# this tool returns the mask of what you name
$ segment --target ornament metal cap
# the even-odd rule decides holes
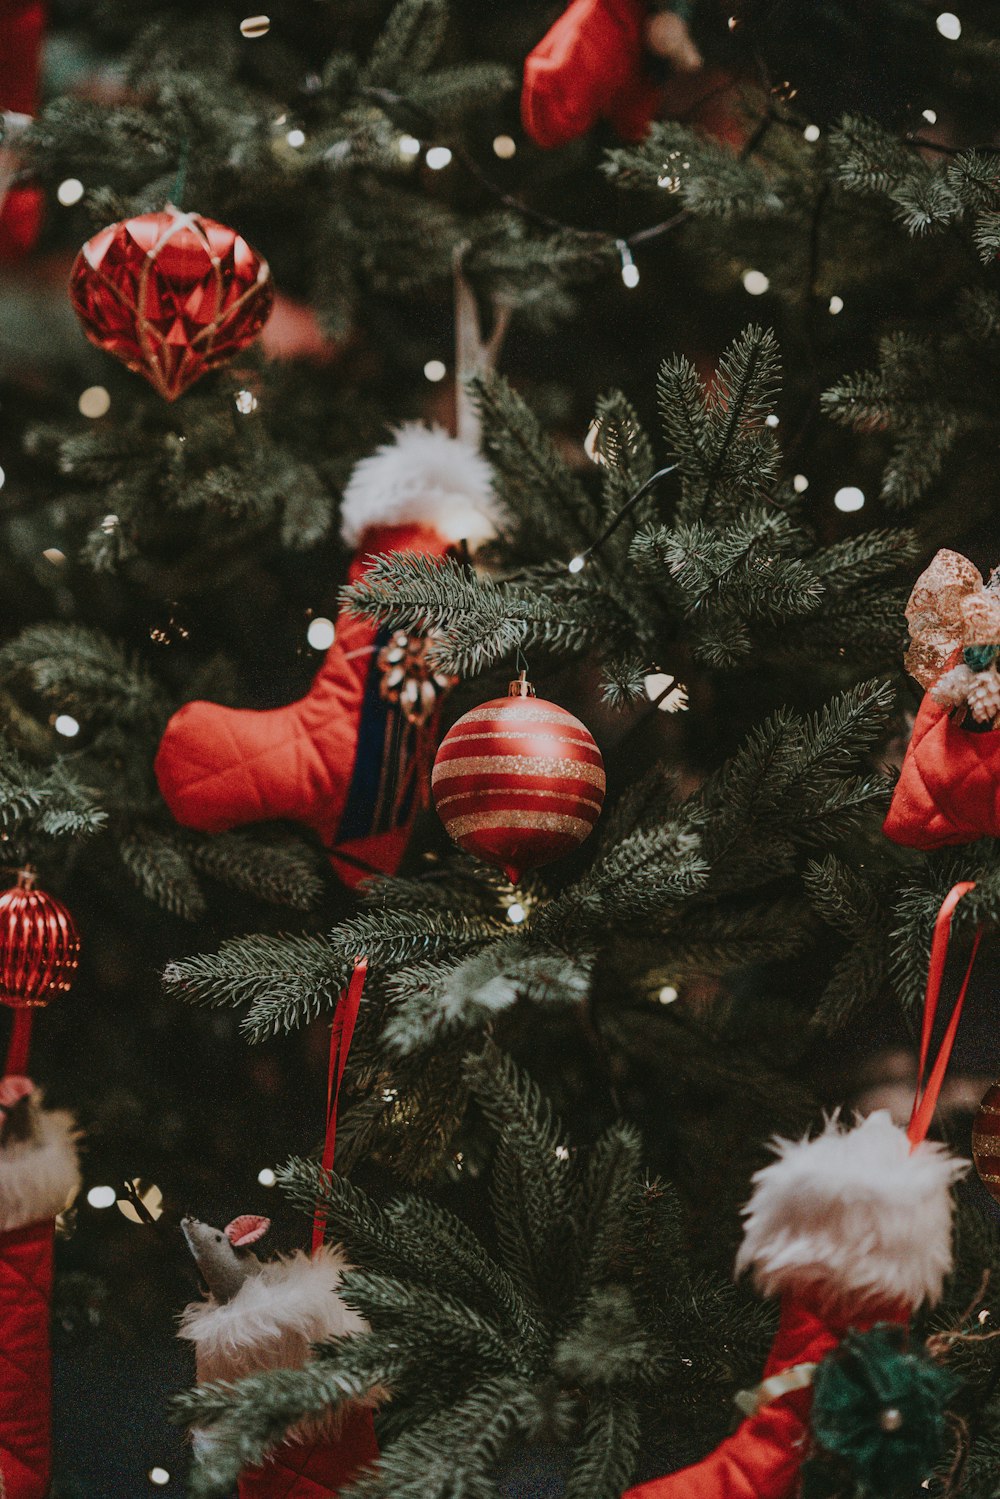
[[[523,669],[517,678],[509,683],[508,696],[513,697],[532,697],[536,696],[534,687],[527,679],[527,672]]]

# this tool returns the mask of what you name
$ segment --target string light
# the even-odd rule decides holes
[[[686,711],[689,706],[688,689],[674,678],[664,673],[650,673],[644,679],[644,690],[649,701],[656,704],[659,711],[673,713]]]
[[[570,1158],[570,1150],[564,1145],[556,1145],[554,1153],[557,1159],[561,1161],[568,1161]]]
[[[147,1184],[138,1178],[124,1184],[122,1194],[115,1199],[118,1210],[131,1222],[144,1225],[154,1222],[162,1216],[163,1210],[162,1191],[154,1184]]]
[[[840,512],[851,513],[860,510],[865,505],[865,496],[862,490],[855,486],[846,486],[839,489],[834,496],[834,505]]]
[[[810,143],[814,143],[820,139],[821,132],[819,127],[814,124],[810,124],[805,127],[803,133],[804,139]]]
[[[679,991],[674,985],[663,985],[659,991],[658,1000],[661,1005],[668,1005],[676,1001],[679,996]]]
[[[429,149],[426,153],[425,160],[429,169],[436,171],[441,170],[447,167],[452,161],[452,151],[447,146],[436,146]]]
[[[307,629],[307,641],[310,647],[316,650],[326,650],[333,644],[336,632],[334,622],[325,617],[316,617],[311,620]]]
[[[989,1309],[982,1309],[978,1315],[978,1321],[980,1325],[985,1325],[990,1319],[991,1314]]]
[[[621,270],[622,281],[627,288],[634,289],[639,283],[640,276],[638,268],[635,264],[631,251],[626,241],[618,239],[617,244],[622,263]]]
[[[512,923],[518,925],[522,923],[525,919],[527,914],[523,905],[514,900],[507,908],[507,919]]]
[[[264,1167],[258,1173],[257,1180],[260,1185],[266,1188],[271,1188],[275,1186],[277,1180],[275,1172],[269,1167]]]
[[[305,144],[306,138],[304,131],[300,128],[296,127],[287,132],[286,137],[287,144],[294,149],[299,149]]]
[[[765,425],[769,428],[775,428],[779,425],[780,421],[779,417],[774,413],[769,413],[765,419]]]
[[[255,411],[258,407],[258,401],[255,395],[249,390],[240,390],[235,397],[235,404],[237,409],[241,414],[248,415]]]
[[[753,296],[758,296],[767,292],[770,285],[769,278],[761,271],[752,269],[745,272],[742,278],[742,283],[747,293]]]
[[[585,454],[591,461],[600,466],[606,466],[606,461],[598,446],[601,430],[601,423],[595,418],[590,423],[583,444]]]
[[[0,488],[4,486],[6,476],[4,470],[0,467]]]
[[[100,527],[103,533],[110,535],[117,529],[120,523],[118,515],[113,513],[109,513],[101,520]]]
[[[572,574],[577,574],[582,571],[585,565],[585,561],[584,557],[580,555],[576,555],[568,562],[568,571]]]
[[[81,200],[84,194],[84,185],[79,179],[69,178],[60,183],[56,192],[57,201],[62,206],[72,206]]]
[[[936,28],[940,35],[946,39],[951,40],[958,40],[962,33],[962,25],[958,16],[950,12],[943,12],[938,15],[935,22]]]
[[[270,27],[270,18],[265,15],[256,15],[244,18],[240,23],[240,32],[245,38],[252,39],[266,35]]]
[[[63,713],[56,716],[53,721],[53,727],[57,733],[64,737],[71,738],[76,737],[80,731],[80,726],[77,720],[71,715]]]
[[[838,314],[843,310],[844,304],[843,299],[838,295],[832,295],[829,301],[828,308],[830,314],[834,315]]]
[[[90,1189],[87,1193],[86,1199],[88,1204],[95,1209],[105,1209],[110,1207],[115,1203],[117,1195],[115,1188],[108,1185],[98,1185]]]
[[[61,566],[66,560],[65,554],[58,548],[51,547],[43,550],[42,555],[52,566]]]
[[[447,372],[446,364],[438,359],[433,359],[426,362],[423,368],[423,372],[426,379],[432,383],[437,383],[443,380]]]
[[[97,419],[106,414],[110,408],[111,400],[109,392],[103,386],[97,385],[86,388],[81,394],[78,401],[78,409],[81,415],[91,419]]]
[[[935,110],[928,108],[922,111],[922,118],[928,123],[932,125],[937,123],[938,116]]]
[[[792,484],[794,492],[798,494],[804,493],[809,487],[809,480],[804,474],[797,474],[793,477]]]
[[[414,136],[406,134],[400,137],[398,143],[399,154],[405,159],[412,159],[418,156],[422,148],[420,140]]]
[[[169,1471],[159,1466],[155,1466],[149,1470],[148,1477],[150,1483],[156,1486],[162,1487],[169,1483],[170,1479]]]
[[[502,160],[511,159],[516,153],[516,143],[512,137],[502,133],[493,139],[492,148],[495,155]]]

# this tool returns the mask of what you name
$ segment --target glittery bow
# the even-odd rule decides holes
[[[925,688],[933,687],[963,649],[1000,646],[1000,591],[986,585],[978,569],[967,558],[951,550],[941,549],[914,586],[905,612],[912,642],[905,660],[906,670]]]

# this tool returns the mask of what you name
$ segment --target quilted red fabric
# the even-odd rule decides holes
[[[540,147],[559,147],[588,132],[602,117],[610,120],[623,140],[641,140],[658,111],[663,91],[646,71],[644,28],[648,10],[644,0],[574,0],[525,60],[521,103],[522,120],[527,133]]]
[[[363,1465],[371,1463],[379,1456],[371,1412],[367,1410],[346,1412],[337,1440],[315,1442],[285,1443],[261,1467],[244,1472],[239,1481],[239,1499],[327,1499],[337,1495]]]
[[[0,109],[33,115],[37,109],[40,55],[45,18],[45,7],[41,0],[0,0]],[[39,187],[19,185],[11,189],[0,212],[0,262],[19,259],[33,247],[40,229],[43,210],[43,195]]]
[[[885,835],[899,844],[926,850],[971,842],[985,836],[1000,837],[1000,731],[972,732],[966,729],[926,693],[919,712],[884,826]]]
[[[0,1235],[0,1466],[6,1499],[43,1499],[48,1494],[51,1464],[51,1379],[49,1326],[53,1263],[54,1223],[49,1218]]]
[[[336,621],[336,637],[309,692],[295,704],[268,711],[236,710],[204,701],[189,702],[170,718],[155,759],[155,773],[164,799],[179,824],[206,832],[218,832],[257,821],[289,818],[316,830],[343,882],[353,886],[373,871],[395,873],[403,856],[418,802],[412,787],[388,786],[379,771],[386,759],[385,734],[394,732],[379,694],[374,658],[381,634],[368,623],[341,612]],[[405,550],[443,556],[449,546],[435,531],[421,525],[400,525],[366,531],[348,578],[354,582],[366,569],[366,555]]]
[[[762,1406],[758,1412],[742,1421],[737,1430],[702,1461],[629,1490],[623,1499],[789,1499],[798,1492],[799,1474],[808,1438],[808,1420],[812,1399],[811,1387],[789,1393]],[[848,1327],[866,1330],[877,1322],[907,1320],[896,1307],[872,1310],[860,1317],[820,1311],[803,1299],[789,1296],[783,1300],[780,1324],[762,1378],[767,1378],[800,1363],[819,1362],[839,1344]]]

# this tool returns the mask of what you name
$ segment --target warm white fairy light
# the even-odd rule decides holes
[[[572,574],[576,574],[583,570],[585,563],[584,556],[576,555],[568,562],[568,571]]]
[[[60,566],[65,563],[66,559],[65,555],[60,548],[51,547],[43,550],[42,555],[47,562],[54,566]]]
[[[835,315],[839,314],[843,310],[844,304],[843,299],[838,295],[832,295],[829,301],[828,308],[830,314]]]
[[[0,466],[0,488],[2,488],[5,482],[6,476],[4,470]]]
[[[264,1167],[258,1173],[257,1180],[260,1185],[266,1188],[271,1188],[275,1186],[277,1179],[276,1174],[271,1167]]]
[[[661,672],[647,674],[644,679],[644,690],[649,701],[656,704],[659,711],[671,713],[686,711],[689,705],[687,688],[673,677]]]
[[[570,1150],[564,1145],[556,1145],[554,1153],[556,1158],[561,1161],[568,1161],[570,1158]]]
[[[301,128],[295,127],[288,131],[286,135],[287,144],[294,149],[299,149],[306,143],[306,136],[304,132]]]
[[[78,400],[78,409],[80,414],[90,419],[97,419],[105,415],[110,408],[111,400],[109,392],[103,386],[97,385],[86,388],[81,394]]]
[[[77,720],[71,715],[64,713],[56,716],[53,721],[53,729],[63,737],[71,738],[76,737],[80,731],[80,726]]]
[[[962,25],[958,16],[950,12],[943,12],[938,15],[935,22],[936,28],[940,35],[946,39],[951,40],[958,40],[962,33]]]
[[[492,146],[494,153],[499,159],[506,160],[511,159],[516,153],[517,148],[516,143],[510,135],[500,134],[493,139]]]
[[[108,1185],[100,1185],[90,1188],[86,1195],[86,1199],[89,1205],[96,1209],[105,1209],[114,1205],[117,1195],[115,1188]]]
[[[780,418],[774,413],[769,413],[765,419],[765,425],[770,428],[776,428],[780,422]]]
[[[820,139],[821,132],[819,126],[812,124],[808,124],[803,131],[803,135],[805,140],[810,143],[814,143]]]
[[[398,145],[399,154],[405,159],[411,160],[418,156],[422,148],[420,140],[412,135],[405,134],[399,138]]]
[[[452,161],[452,151],[447,146],[436,146],[431,148],[426,152],[425,159],[428,168],[435,171],[441,170],[447,167]]]
[[[258,401],[255,395],[251,391],[243,389],[236,393],[235,400],[235,404],[237,409],[241,414],[248,415],[255,411],[258,406]]]
[[[861,489],[855,486],[845,486],[837,490],[834,496],[834,502],[835,508],[844,513],[851,513],[860,510],[865,505],[865,495]]]
[[[507,908],[506,914],[508,921],[517,925],[522,924],[526,917],[526,910],[520,902],[514,901]]]
[[[120,523],[119,515],[110,513],[104,516],[100,523],[100,527],[103,533],[110,535],[117,529]]]
[[[809,479],[804,474],[797,474],[793,476],[792,484],[794,492],[798,494],[804,493],[809,487]]]
[[[307,629],[307,641],[310,647],[316,650],[326,650],[333,644],[335,637],[335,624],[327,617],[315,617],[310,622]]]
[[[936,111],[930,108],[927,108],[922,111],[922,118],[928,123],[932,125],[937,123],[938,116]]]
[[[161,1466],[154,1466],[149,1470],[148,1475],[149,1482],[154,1485],[160,1487],[167,1485],[170,1481],[170,1472]]]
[[[758,296],[767,292],[770,286],[769,278],[762,272],[754,268],[745,272],[742,278],[742,283],[747,293],[753,296]]]
[[[606,461],[601,452],[598,445],[601,432],[601,424],[595,417],[590,423],[583,443],[585,455],[594,463],[600,466],[606,466]]]
[[[240,31],[245,38],[252,39],[265,36],[269,30],[271,22],[267,15],[255,15],[246,17],[240,22]]]
[[[57,201],[62,206],[72,206],[79,202],[85,193],[84,185],[79,179],[69,178],[60,183],[56,192]]]
[[[423,373],[426,379],[432,383],[438,383],[444,379],[447,372],[447,368],[444,362],[438,359],[431,359],[426,362],[423,368]]]
[[[659,991],[658,1000],[661,1005],[667,1005],[676,1001],[679,996],[679,991],[674,985],[663,985]]]

